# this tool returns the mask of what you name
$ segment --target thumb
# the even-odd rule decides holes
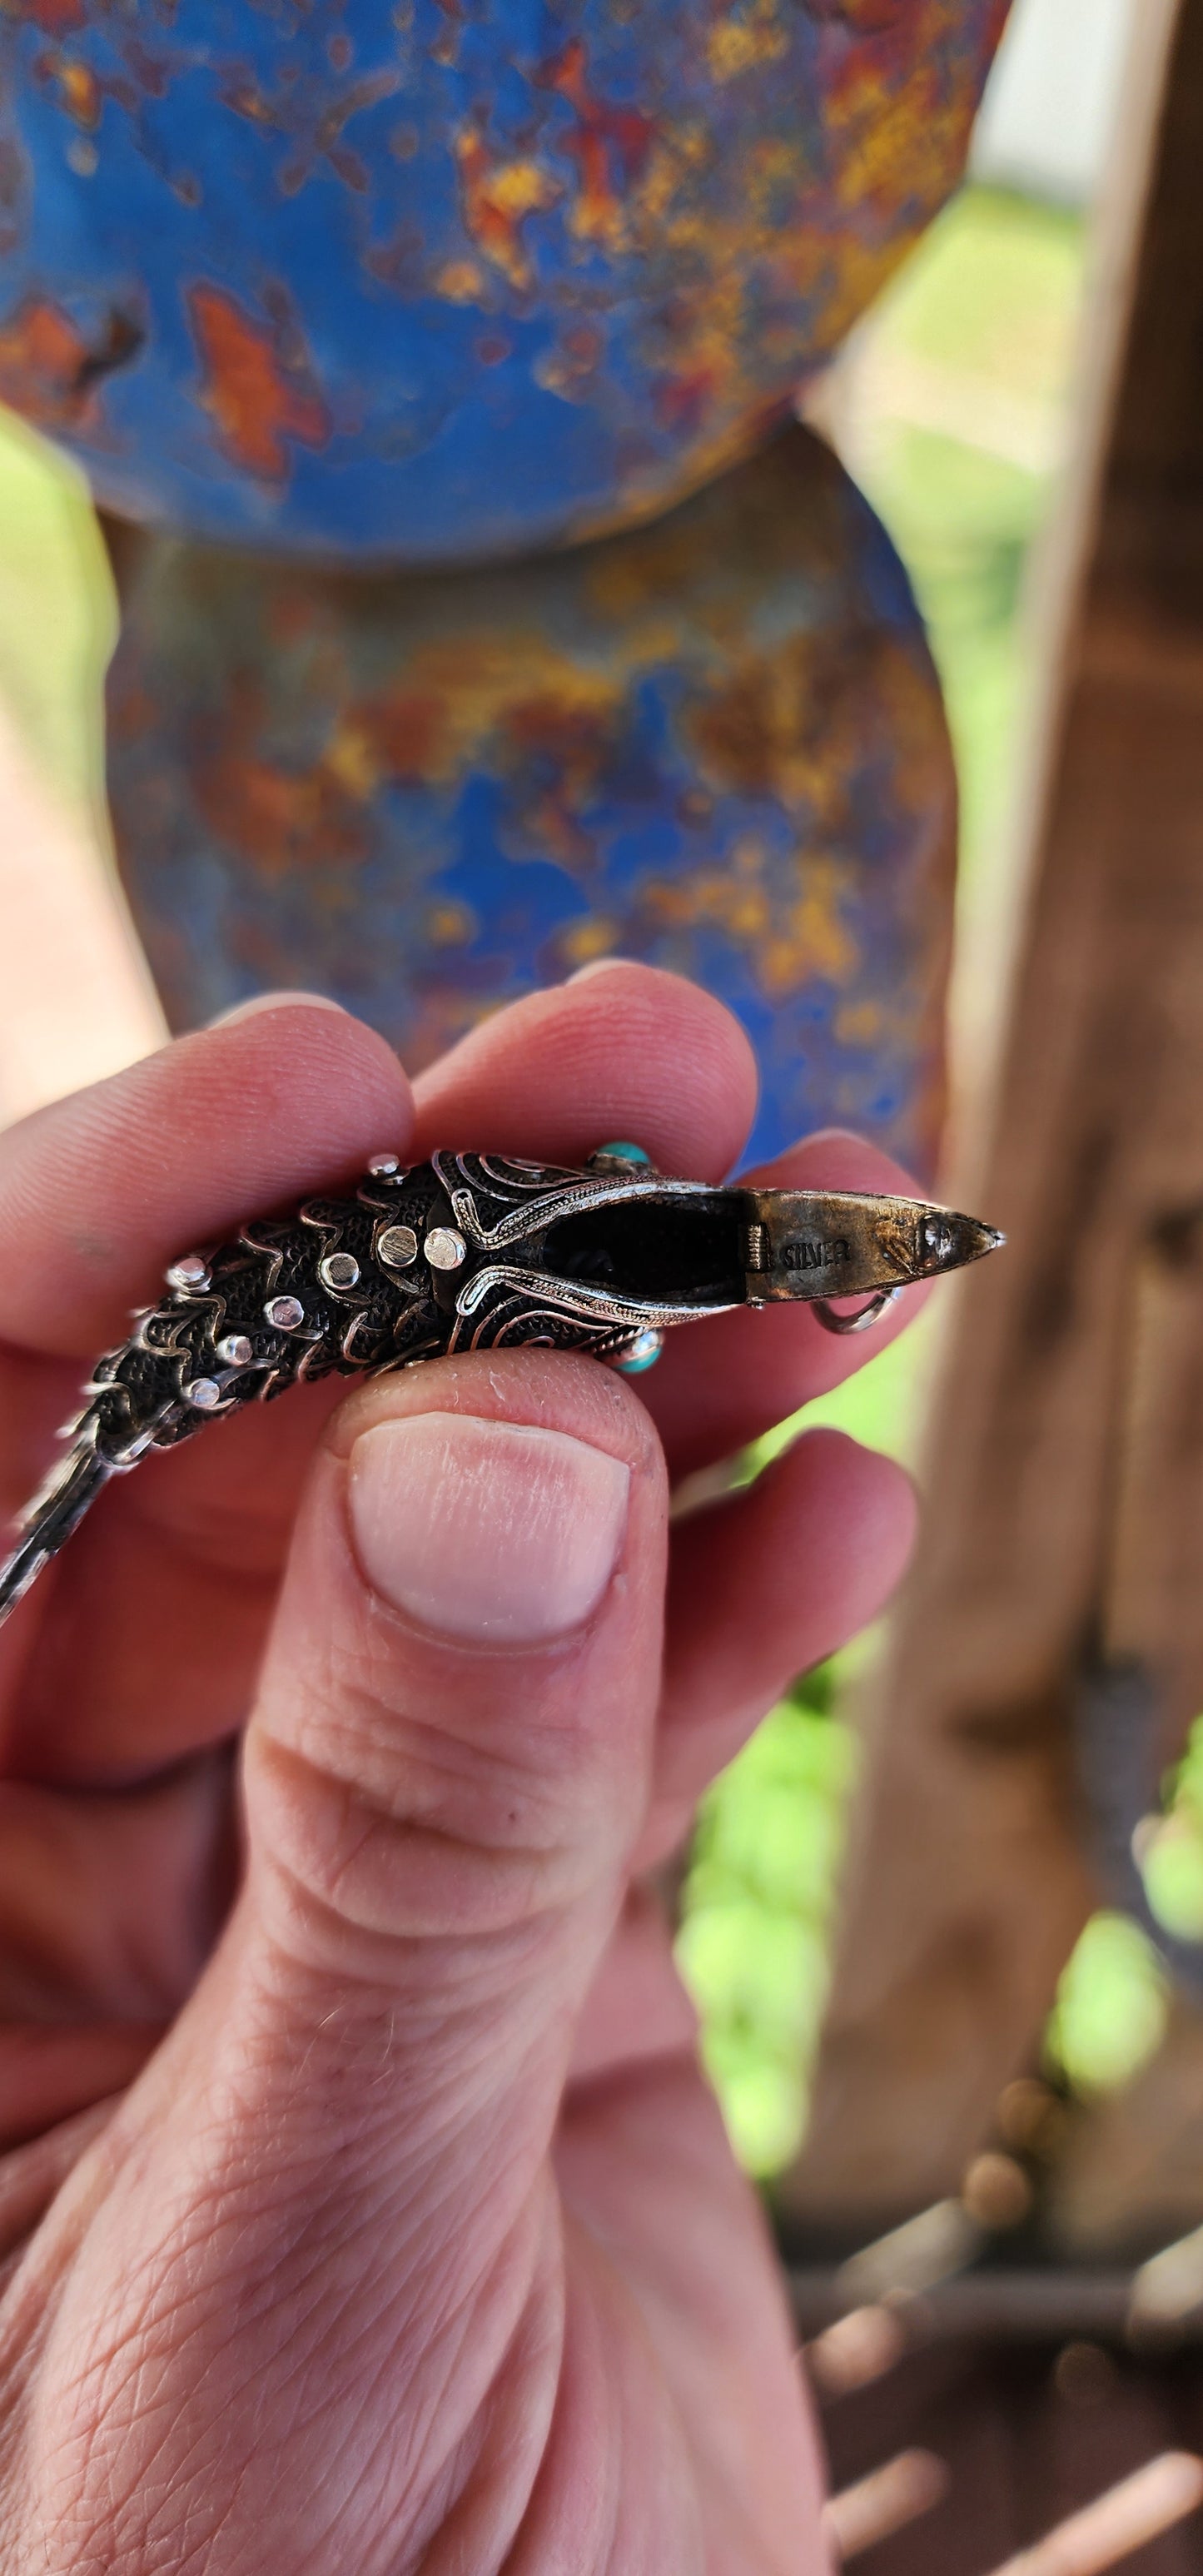
[[[169,2484],[163,2444],[187,2461],[187,2493],[226,2499],[204,2563],[213,2576],[259,2564],[253,2537],[267,2515],[279,2564],[310,2564],[316,2516],[338,2530],[337,2564],[373,2566],[383,2537],[445,2513],[504,2358],[521,2348],[534,2379],[497,2437],[496,2481],[517,2495],[555,2403],[559,2249],[545,2160],[579,2007],[605,1945],[646,1805],[659,1658],[667,1506],[662,1459],[646,1413],[621,1380],[576,1357],[515,1353],[432,1364],[360,1390],[332,1421],[310,1481],[245,1754],[245,1885],[221,1948],[167,2045],[128,2098],[108,2143],[103,2206],[91,2205],[91,2279],[106,2274],[112,2385],[89,2384],[110,2446],[123,2433],[129,2475],[142,2438],[159,2502]],[[56,2319],[66,2356],[85,2325],[69,2291]],[[135,2298],[138,2368],[110,2309]]]
[[[489,2146],[515,2129],[537,2161],[549,2135],[577,2009],[611,1925],[629,1851],[645,1807],[660,1656],[666,1505],[659,1451],[643,1410],[622,1383],[585,1362],[511,1357],[501,1367],[478,1360],[425,1367],[413,1382],[374,1387],[341,1414],[303,1518],[245,1759],[249,1849],[243,1973],[269,1980],[274,2018],[303,2034],[313,2076],[312,2035],[335,2003],[334,2065],[344,2067],[349,2035],[365,2022],[403,2071],[406,2152],[428,2136],[445,2179],[454,2105],[469,2178]]]

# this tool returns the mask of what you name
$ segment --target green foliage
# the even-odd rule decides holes
[[[1063,1975],[1046,2042],[1050,2063],[1076,2091],[1088,2095],[1122,2088],[1154,2054],[1166,2029],[1167,1981],[1154,1947],[1139,1927],[1124,1917],[1103,1912],[1089,1922]],[[1167,1932],[1186,1940],[1203,1940],[1203,1716],[1194,1722],[1185,1755],[1164,1781],[1161,1814],[1146,1820],[1137,1846],[1151,1911]]]
[[[1184,1756],[1163,1784],[1163,1816],[1151,1820],[1141,1843],[1140,1857],[1149,1903],[1156,1918],[1168,1932],[1184,1940],[1203,1940],[1203,1720],[1200,1716],[1193,1725]]]
[[[115,601],[106,553],[82,477],[41,438],[0,407],[0,696],[38,767],[65,801],[90,808],[98,819],[103,809],[102,675],[115,638]]]
[[[704,2054],[740,2158],[757,2175],[775,2171],[794,2153],[803,2129],[807,2070],[813,2057],[827,1987],[828,1930],[855,1756],[850,1734],[831,1714],[832,1672],[823,1666],[772,1712],[703,1806],[684,1897],[677,1961],[703,2018]]]
[[[1088,1922],[1062,1975],[1046,2036],[1046,2053],[1051,2069],[1079,2093],[1087,2096],[1123,2088],[1155,2053],[1164,2036],[1167,2006],[1165,1977],[1152,1945],[1137,1924],[1119,1913],[1099,1912]]]

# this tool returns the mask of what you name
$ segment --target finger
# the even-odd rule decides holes
[[[700,1796],[798,1674],[834,1653],[881,1611],[901,1578],[913,1545],[918,1507],[910,1480],[897,1464],[831,1429],[808,1433],[742,1492],[675,1525],[670,1562],[663,1695],[656,1757],[653,1810],[638,1862],[647,1867],[676,1846]]]
[[[293,1390],[284,1404],[249,1409],[174,1452],[146,1458],[132,1476],[105,1491],[80,1531],[0,1635],[0,1672],[9,1658],[6,1768],[19,1777],[77,1787],[129,1786],[237,1733],[247,1715],[298,1502],[316,1441],[345,1389],[338,1381]],[[27,1648],[19,1625],[27,1612],[38,1614],[36,1633]]]
[[[191,1991],[227,1914],[239,1867],[228,1756],[210,1755],[135,1792],[96,1798],[7,1781],[0,1790],[0,2022],[12,2044],[8,2063],[15,2064],[20,2028],[62,2030],[90,2025],[161,2027]]]
[[[7,1249],[0,1281],[0,1395],[5,1403],[5,1499],[11,1511],[36,1486],[54,1453],[52,1428],[78,1405],[79,1363],[127,1331],[130,1302],[160,1294],[164,1262],[254,1213],[360,1171],[374,1147],[405,1144],[412,1116],[407,1083],[391,1053],[374,1034],[338,1010],[295,1000],[187,1038],[76,1099],[60,1102],[0,1137],[0,1235]],[[71,1547],[0,1634],[0,1715],[13,1713],[20,1684],[20,1735],[8,1758],[42,1776],[95,1777],[215,1742],[241,1719],[307,1458],[335,1397],[318,1388],[267,1414],[259,1409],[109,1487]]]
[[[671,2058],[695,2059],[697,2044],[697,2013],[675,1968],[671,1932],[665,1908],[649,1887],[633,1887],[586,1998],[575,2032],[571,2071],[572,2085],[593,2084],[602,2078]]]
[[[806,1434],[745,1492],[678,1525],[672,1533],[662,1695],[649,1816],[633,1865],[650,1871],[682,1842],[702,1793],[800,1671],[824,1659],[880,1611],[903,1572],[913,1543],[917,1504],[909,1480],[896,1465],[833,1431]],[[619,2076],[644,2063],[692,2053],[696,2017],[675,1969],[665,1911],[648,1889],[633,1890],[588,1998],[577,2032],[573,2064],[574,2083]]]
[[[58,2123],[88,2113],[94,2105],[125,2087],[143,2066],[162,2033],[158,2027],[144,2024],[101,2023],[47,2028],[0,2026],[0,2155],[44,2135]],[[3,2172],[0,2168],[0,2211],[3,2207]],[[0,2260],[4,2253],[3,2228],[0,2223]]]
[[[22,2248],[87,2147],[106,2124],[114,2107],[113,2094],[103,2099],[97,2094],[86,2109],[56,2118],[56,2125],[5,2154],[0,2169],[0,2295]]]
[[[549,991],[533,994],[483,1023],[415,1082],[418,1132],[423,1151],[439,1144],[458,1149],[486,1143],[495,1150],[576,1164],[602,1143],[624,1137],[641,1144],[659,1168],[688,1178],[719,1179],[732,1167],[744,1145],[755,1110],[757,1073],[749,1040],[729,1011],[700,988],[666,971],[617,961]]]
[[[761,1309],[739,1309],[670,1333],[657,1367],[640,1381],[640,1392],[660,1431],[674,1481],[731,1455],[815,1398],[841,1384],[901,1333],[927,1300],[927,1287],[909,1288],[865,1337],[841,1338],[825,1330],[808,1304],[777,1304]],[[796,1189],[840,1189],[909,1195],[915,1187],[903,1170],[867,1141],[834,1129],[815,1135],[746,1178],[757,1186]]]
[[[411,1121],[409,1088],[392,1052],[374,1033],[333,1006],[307,999],[256,1012],[180,1040],[86,1092],[56,1102],[0,1135],[0,1237],[6,1249],[0,1288],[0,1341],[25,1349],[87,1359],[125,1330],[130,1305],[159,1293],[163,1262],[246,1218],[362,1169],[365,1154],[380,1145],[405,1144]]]
[[[702,2533],[696,2563],[722,2571],[818,2570],[826,2554],[807,2537],[817,2531],[824,2480],[776,2251],[758,2198],[733,2160],[716,2103],[695,2061],[678,2055],[583,2086],[568,2105],[556,2163],[570,2217],[633,2278],[682,2422],[707,2431],[696,2466]],[[610,2566],[669,2564],[640,2550],[641,2531]]]
[[[228,1758],[210,1756],[132,1794],[89,1798],[8,1780],[0,1786],[0,2150],[40,2132],[132,2080],[195,1983],[229,1909],[239,1869]]]
[[[37,1655],[22,1683],[20,1740],[11,1757],[35,1777],[77,1781],[127,1776],[229,1736],[244,1719],[299,1487],[314,1438],[335,1397],[317,1388],[217,1427],[167,1459],[154,1459],[105,1497],[52,1575],[54,1616],[48,1621],[49,1585],[29,1595],[43,1620]],[[754,1107],[755,1072],[745,1036],[721,1004],[675,976],[624,965],[503,1010],[423,1079],[417,1153],[437,1142],[480,1144],[576,1160],[609,1136],[633,1134],[656,1158],[682,1171],[718,1176],[738,1152]],[[156,1265],[206,1229],[190,1222],[155,1250]],[[209,1032],[205,1044],[231,1041],[238,1030]],[[0,1662],[16,1648],[10,1631],[0,1642]],[[364,1144],[389,1142],[388,1122]],[[281,1025],[307,1014],[280,1012]]]
[[[304,2556],[318,2509],[350,2564],[376,2564],[389,2531],[419,2529],[436,2496],[445,2516],[469,2474],[511,2487],[542,2442],[559,2367],[559,2292],[545,2161],[578,2010],[610,1931],[645,1803],[658,1676],[667,1497],[661,1456],[643,1410],[622,1383],[580,1359],[511,1354],[429,1367],[361,1389],[330,1426],[306,1497],[246,1757],[246,1884],[226,1937],[189,2008],[106,2137],[104,2230],[90,2242],[91,2297],[105,2263],[106,2351],[88,2401],[136,2465],[137,2381],[155,2386],[154,2422],[170,2421],[191,2469],[189,2514],[208,2489],[239,2517],[248,2562],[269,2516],[280,2562]],[[522,2421],[497,2425],[482,2465],[462,2450],[502,2358],[524,2361]],[[269,2393],[284,2365],[284,2399],[265,2441],[262,2402],[241,2418],[221,2396],[231,2379]],[[363,2455],[365,2391],[389,2384],[388,2444]],[[227,2520],[222,2564],[243,2563]],[[203,2558],[207,2533],[190,2523],[189,2546]]]

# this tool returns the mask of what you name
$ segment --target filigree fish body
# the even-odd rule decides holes
[[[0,1572],[1,1620],[66,1541],[106,1480],[252,1402],[272,1400],[303,1380],[386,1371],[457,1351],[526,1344],[584,1350],[613,1365],[640,1369],[656,1357],[664,1328],[739,1306],[805,1300],[837,1331],[870,1321],[904,1284],[961,1266],[1002,1240],[990,1229],[938,1206],[865,1194],[721,1189],[659,1176],[635,1147],[605,1147],[584,1171],[491,1155],[438,1151],[416,1167],[382,1152],[349,1195],[312,1197],[290,1214],[249,1222],[228,1243],[180,1256],[166,1272],[166,1298],[136,1314],[130,1339],[97,1361],[64,1454],[25,1515],[23,1539]],[[871,1303],[851,1318],[832,1309],[830,1299],[866,1293]]]

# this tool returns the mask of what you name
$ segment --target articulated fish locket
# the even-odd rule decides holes
[[[274,1398],[305,1378],[387,1371],[453,1352],[521,1345],[583,1350],[632,1374],[653,1364],[667,1327],[740,1307],[806,1301],[833,1332],[864,1330],[906,1285],[951,1271],[995,1248],[1003,1238],[991,1228],[936,1205],[873,1194],[714,1187],[660,1176],[637,1146],[610,1145],[582,1171],[481,1153],[437,1151],[416,1167],[382,1152],[349,1196],[311,1198],[291,1214],[250,1222],[227,1244],[181,1256],[166,1270],[167,1298],[137,1314],[131,1338],[97,1363],[62,1459],[24,1516],[22,1541],[0,1571],[0,1621],[70,1536],[105,1481],[251,1401]],[[863,1294],[869,1302],[849,1315],[829,1301]]]

